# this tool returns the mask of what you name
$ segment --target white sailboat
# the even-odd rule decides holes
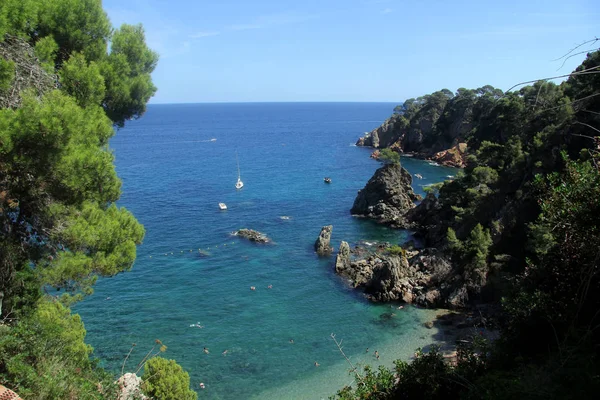
[[[236,151],[236,158],[238,170],[238,178],[235,186],[237,190],[238,189],[241,189],[244,185],[241,179],[240,173],[239,162],[238,156]]]

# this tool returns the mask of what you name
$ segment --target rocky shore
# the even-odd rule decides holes
[[[465,306],[467,299],[465,286],[460,283],[460,278],[453,276],[450,262],[434,249],[408,251],[396,246],[391,247],[387,244],[378,245],[373,249],[368,249],[362,246],[357,246],[350,251],[348,243],[343,241],[336,257],[335,266],[336,273],[347,278],[352,287],[363,290],[367,298],[376,302],[399,301],[431,308],[441,307],[448,308],[460,308]]]

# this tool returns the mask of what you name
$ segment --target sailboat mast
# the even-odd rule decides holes
[[[239,181],[241,177],[240,172],[239,161],[237,151],[236,154],[236,159],[238,171],[238,179]]]

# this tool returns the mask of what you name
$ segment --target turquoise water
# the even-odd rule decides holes
[[[349,210],[357,194],[380,164],[369,158],[371,150],[352,146],[356,139],[385,120],[395,105],[390,103],[253,103],[242,104],[151,105],[143,118],[129,123],[111,140],[118,172],[123,181],[123,195],[119,203],[132,211],[147,230],[143,245],[139,246],[137,261],[132,271],[98,282],[95,293],[76,307],[86,323],[87,339],[107,368],[118,372],[133,342],[137,345],[125,369],[131,371],[158,338],[169,348],[163,356],[176,359],[190,374],[193,386],[202,398],[219,399],[274,398],[322,398],[351,381],[343,359],[330,337],[331,332],[344,341],[344,349],[354,361],[390,364],[394,358],[409,356],[416,347],[430,343],[433,331],[422,328],[421,323],[431,315],[410,306],[400,311],[367,302],[333,273],[334,258],[319,259],[312,248],[322,225],[333,224],[332,244],[337,248],[340,241],[381,240],[402,243],[408,233],[380,227],[371,222],[351,217]],[[422,185],[439,181],[454,171],[404,157],[403,164],[410,172],[425,176],[414,185],[422,194]],[[231,232],[243,227],[259,230],[273,239],[273,245],[255,245],[231,236]],[[245,187],[237,192],[234,186],[237,178],[236,150]],[[228,211],[218,209],[218,202],[226,202]],[[375,348],[382,354],[379,361],[372,354]],[[332,178],[332,184],[323,184],[324,175]],[[207,389],[197,389],[201,381]]]

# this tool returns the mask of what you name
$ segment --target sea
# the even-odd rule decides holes
[[[84,320],[87,337],[102,365],[115,373],[136,372],[147,353],[175,360],[190,374],[191,386],[204,399],[325,399],[353,381],[352,366],[392,366],[395,359],[409,360],[417,348],[445,339],[439,331],[422,326],[433,317],[435,311],[406,306],[371,303],[334,272],[335,257],[318,257],[313,248],[322,226],[333,225],[332,246],[337,250],[341,241],[366,245],[378,242],[401,243],[410,238],[410,232],[390,229],[349,214],[358,190],[362,189],[381,163],[369,157],[372,149],[354,146],[357,139],[389,118],[396,103],[216,103],[196,104],[150,105],[144,117],[127,123],[110,142],[118,173],[123,183],[119,206],[129,209],[145,227],[146,234],[132,270],[97,282],[94,293],[73,308]],[[423,194],[423,186],[443,180],[457,171],[403,156],[402,164],[410,173],[424,176],[413,181],[414,191]],[[231,234],[242,227],[257,230],[272,238],[271,244],[253,244]],[[238,164],[244,187],[237,191]],[[219,210],[219,202],[227,204],[227,210]],[[167,348],[161,353],[157,340]],[[331,184],[324,183],[324,177],[331,177]]]

